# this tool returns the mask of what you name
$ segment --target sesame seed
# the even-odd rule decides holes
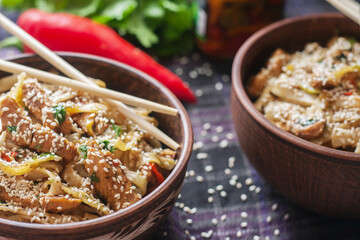
[[[277,210],[278,206],[277,202],[276,204],[275,202],[271,207],[272,212],[273,211]]]
[[[228,145],[228,140],[225,139],[221,141],[219,145],[221,149],[222,148],[226,148]]]
[[[203,90],[201,89],[197,89],[196,91],[195,89],[195,94],[197,97],[201,97],[203,94]]]
[[[219,91],[223,89],[223,84],[219,82],[215,84],[215,89]]]
[[[194,170],[190,170],[189,172],[189,176],[193,176],[191,177],[195,176],[195,171]]]
[[[228,194],[224,191],[221,191],[220,194],[221,197],[226,197],[227,195]]]
[[[190,207],[186,206],[183,208],[183,211],[189,213],[190,211]]]
[[[197,159],[202,160],[207,158],[208,156],[208,154],[206,153],[199,153],[196,155]]]
[[[223,185],[218,185],[214,188],[218,191],[224,190],[222,189],[224,188]]]
[[[231,179],[230,178],[229,183],[231,186],[235,186],[236,184],[236,180],[235,179]]]
[[[236,183],[236,188],[241,189],[242,187],[242,186],[241,182],[237,182],[239,183]]]
[[[266,221],[266,222],[270,223],[272,219],[271,216],[267,216]]]
[[[234,137],[235,136],[231,133],[227,133],[226,136],[226,137],[228,140],[232,140]]]
[[[219,141],[219,137],[216,135],[215,135],[211,137],[211,140],[214,142],[218,142]]]
[[[254,235],[253,238],[253,240],[260,240],[260,237],[258,235]]]
[[[207,239],[211,237],[213,233],[213,230],[209,230],[208,232],[201,232],[201,236],[204,238],[208,238]]]
[[[241,217],[243,218],[247,218],[248,216],[247,212],[241,212]]]
[[[211,124],[210,123],[206,123],[203,125],[203,129],[208,130],[211,128]]]
[[[212,224],[216,226],[218,224],[218,220],[214,218],[212,220]]]
[[[223,132],[223,127],[221,126],[217,126],[215,130],[218,134],[219,133]]]
[[[239,229],[236,233],[236,235],[239,239],[240,237],[241,239],[242,233]]]
[[[245,194],[241,194],[240,198],[241,198],[242,201],[246,201],[247,199],[247,195]]]
[[[203,180],[205,179],[201,176],[197,176],[196,179],[196,181],[201,182],[205,181]]]
[[[191,214],[195,214],[197,211],[197,207],[196,209],[195,207],[191,209],[189,213]]]
[[[224,213],[220,218],[220,219],[222,222],[226,221],[227,217],[226,213],[225,215]]]
[[[96,173],[98,171],[98,167],[96,166],[94,166],[93,169]]]
[[[280,230],[279,229],[275,229],[274,231],[274,235],[277,236],[280,234]]]
[[[231,174],[231,170],[227,168],[223,170],[225,171],[224,172],[226,175],[230,175]]]
[[[248,185],[248,186],[253,184],[253,179],[252,178],[248,178],[245,180],[245,184]]]
[[[246,228],[248,225],[248,223],[246,222],[241,222],[240,226],[243,228]]]
[[[209,194],[214,194],[215,192],[216,191],[212,188],[209,188],[208,191]]]
[[[193,221],[192,220],[192,219],[188,219],[187,218],[186,223],[190,225],[190,223],[191,225]]]
[[[256,187],[255,185],[251,185],[250,187],[249,185],[249,190],[250,192],[255,191]]]
[[[284,216],[283,220],[284,218],[284,220],[288,220],[290,216],[287,212]]]
[[[208,198],[208,202],[211,203],[212,203],[214,199],[212,198],[214,197],[210,196]]]
[[[212,165],[208,165],[206,166],[205,167],[205,172],[211,172],[213,170],[213,166]]]

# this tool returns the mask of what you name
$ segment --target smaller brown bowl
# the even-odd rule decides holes
[[[13,239],[60,239],[125,239],[150,239],[164,221],[175,203],[181,188],[192,149],[193,137],[191,122],[184,108],[178,99],[165,87],[154,79],[138,70],[123,64],[108,59],[85,54],[71,53],[61,53],[60,56],[88,76],[105,81],[108,88],[117,90],[163,104],[176,108],[179,112],[178,116],[171,116],[157,113],[153,115],[159,122],[159,126],[161,130],[181,145],[177,152],[178,162],[170,174],[161,185],[148,195],[136,203],[124,209],[109,215],[91,220],[75,223],[67,224],[47,225],[18,222],[0,218],[0,236]],[[38,55],[24,54],[8,60],[49,72],[56,71],[53,67]],[[9,74],[0,71],[0,78]]]
[[[240,144],[251,163],[265,180],[275,189],[290,200],[316,212],[331,216],[344,217],[360,217],[360,154],[323,147],[299,138],[278,128],[267,120],[255,107],[245,91],[244,86],[250,77],[260,70],[272,52],[278,47],[290,52],[303,49],[306,43],[315,41],[324,44],[335,34],[354,37],[360,40],[360,30],[358,25],[338,13],[327,13],[325,14],[313,15],[284,20],[273,24],[259,31],[246,41],[239,50],[233,63],[232,74],[232,93],[231,97],[233,120]]]

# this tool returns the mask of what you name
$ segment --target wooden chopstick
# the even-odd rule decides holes
[[[19,27],[2,14],[0,12],[0,25],[7,31],[13,35],[17,37],[25,44],[58,69],[71,78],[87,83],[87,84],[97,86],[83,74],[64,60],[58,56],[41,43]],[[140,116],[135,113],[124,104],[120,102],[112,100],[108,100],[108,102],[117,108],[119,112],[130,119],[136,123],[142,128],[159,140],[171,148],[176,150],[180,145],[160,130]]]
[[[360,4],[353,0],[327,0],[329,3],[345,15],[354,21],[358,24],[360,24]]]
[[[134,106],[142,107],[150,110],[167,114],[172,115],[177,115],[177,110],[173,108],[160,104],[140,98],[108,89],[104,88],[96,87],[92,85],[73,80],[69,78],[50,73],[43,71],[19,64],[0,59],[0,70],[12,73],[18,74],[22,72],[26,72],[29,75],[45,82],[55,84],[66,86],[76,90],[84,91],[88,93],[96,95],[96,96],[110,99],[117,100],[129,105]]]

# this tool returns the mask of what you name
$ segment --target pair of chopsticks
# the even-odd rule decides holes
[[[60,76],[35,69],[18,64],[10,62],[4,60],[0,60],[0,69],[8,72],[15,73],[26,72],[33,77],[38,78],[45,82],[59,84],[73,88],[78,90],[82,90],[98,96],[105,97],[110,104],[116,107],[119,112],[127,117],[156,138],[174,150],[178,149],[180,145],[160,130],[130,109],[125,104],[144,107],[150,110],[156,111],[173,115],[177,115],[177,110],[173,108],[156,103],[112,90],[100,88],[86,76],[60,57],[54,53],[41,43],[19,27],[2,14],[0,12],[0,26],[13,35],[17,37],[25,44],[32,49],[43,58],[72,79]],[[71,79],[79,80],[80,82],[72,80]]]
[[[345,15],[360,25],[360,4],[354,0],[327,0],[328,2]]]

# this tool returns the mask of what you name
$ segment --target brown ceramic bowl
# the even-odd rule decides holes
[[[232,67],[232,93],[231,97],[233,120],[240,144],[251,163],[265,180],[275,189],[290,200],[316,212],[331,216],[344,217],[360,217],[360,154],[323,147],[299,138],[278,128],[267,120],[255,107],[245,91],[244,86],[249,78],[260,70],[272,52],[279,47],[291,52],[303,49],[305,43],[314,41],[324,44],[335,34],[354,37],[360,40],[360,29],[358,25],[337,13],[327,13],[318,15],[313,15],[284,20],[273,24],[257,32],[244,43],[237,53]]]
[[[165,87],[149,76],[129,66],[107,59],[90,55],[70,53],[62,53],[61,55],[67,61],[88,76],[104,80],[109,88],[117,90],[167,105],[176,108],[179,113],[176,117],[163,114],[152,114],[158,119],[160,128],[182,146],[177,153],[178,162],[172,172],[158,188],[140,201],[124,209],[112,214],[92,220],[71,224],[46,225],[17,222],[0,218],[0,236],[18,239],[87,239],[91,238],[104,239],[150,239],[168,215],[178,196],[185,174],[192,148],[193,137],[191,123],[189,118],[184,108],[177,98]],[[15,62],[48,71],[53,71],[54,68],[37,55],[21,55],[10,60]],[[9,74],[0,71],[0,78]]]

